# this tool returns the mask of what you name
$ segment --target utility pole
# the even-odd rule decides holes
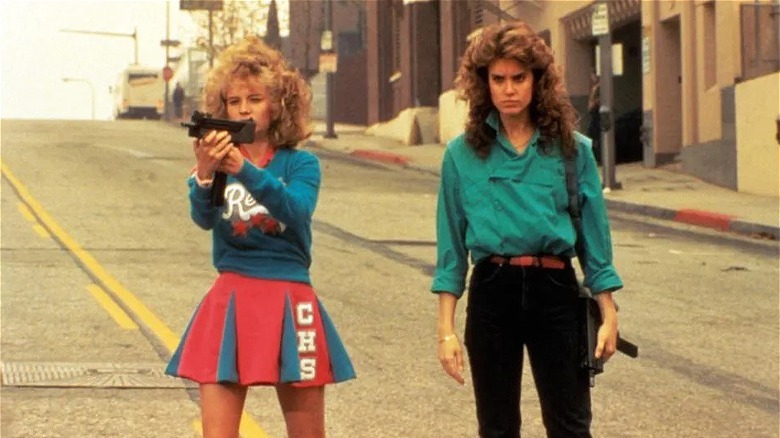
[[[209,57],[208,55],[209,68],[213,68],[214,57],[213,36],[213,10],[209,8],[208,13],[208,33]]]
[[[170,120],[169,90],[169,80],[165,80],[164,99],[164,120]],[[166,34],[165,41],[170,43],[170,0],[166,0]],[[164,66],[169,68],[170,49],[170,45],[166,43],[165,48],[165,61]]]
[[[325,138],[337,138],[334,128],[334,78],[334,73],[330,71],[326,73],[326,129]],[[326,24],[324,32],[327,36],[323,38],[321,50],[325,51],[330,50],[335,55],[335,48],[333,44],[333,7],[332,0],[325,0],[326,15]]]
[[[621,184],[615,180],[615,138],[613,100],[612,42],[609,20],[608,0],[600,0],[595,3],[592,18],[592,31],[594,36],[598,36],[599,41],[600,75],[600,98],[601,106],[599,111],[601,131],[602,165],[604,191],[609,191],[622,188]]]

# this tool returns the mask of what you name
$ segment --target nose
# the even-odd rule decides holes
[[[515,87],[512,81],[506,81],[504,84],[503,90],[504,94],[508,95],[512,95],[515,91]]]
[[[249,106],[246,100],[241,100],[239,106],[239,113],[244,114],[248,114],[250,111]]]

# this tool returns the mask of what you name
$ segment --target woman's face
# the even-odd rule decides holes
[[[259,78],[251,76],[243,79],[233,79],[229,84],[225,91],[225,97],[227,117],[232,120],[244,120],[249,118],[253,119],[256,125],[255,135],[262,137],[266,136],[271,120],[271,106],[270,97],[266,86],[261,82]]]
[[[488,80],[491,99],[496,108],[502,116],[517,117],[527,112],[533,97],[533,76],[531,71],[515,59],[505,58],[493,60],[488,67]]]

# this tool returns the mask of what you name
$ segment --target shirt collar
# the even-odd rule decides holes
[[[496,141],[502,146],[509,151],[515,152],[514,148],[500,131],[500,118],[497,110],[493,109],[488,115],[485,120],[486,124],[496,131]],[[538,128],[536,128],[530,139],[527,147],[531,147],[536,145],[540,136],[540,132]]]

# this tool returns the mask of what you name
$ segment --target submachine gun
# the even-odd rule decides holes
[[[604,371],[604,358],[595,358],[598,330],[602,323],[601,312],[597,301],[590,290],[580,283],[579,288],[579,308],[578,315],[579,321],[580,350],[581,366],[589,371],[590,387],[595,386],[595,376]],[[573,158],[565,158],[566,184],[569,203],[569,211],[577,237],[575,244],[575,251],[583,272],[584,268],[585,250],[583,241],[582,220],[578,192],[575,162]],[[632,358],[638,358],[638,346],[624,339],[618,333],[616,350]]]
[[[188,128],[188,137],[201,138],[211,130],[222,131],[228,131],[230,135],[232,143],[236,146],[243,143],[251,143],[254,141],[255,129],[255,122],[251,119],[237,121],[215,118],[206,112],[195,111],[192,116],[190,122],[181,122],[182,126]],[[224,204],[224,193],[227,175],[219,171],[215,173],[210,194],[212,205],[216,206],[220,206]]]
[[[580,284],[580,308],[579,317],[583,319],[580,322],[580,344],[583,349],[580,353],[582,367],[589,371],[589,378],[591,387],[595,386],[595,376],[604,371],[604,362],[603,358],[595,358],[595,352],[597,341],[597,336],[598,330],[602,323],[602,319],[600,309],[598,303],[589,290]],[[622,338],[618,333],[616,350],[632,358],[638,358],[638,346]]]

